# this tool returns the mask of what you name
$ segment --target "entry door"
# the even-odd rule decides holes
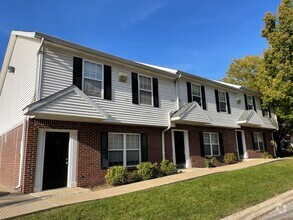
[[[175,148],[176,162],[177,166],[185,167],[185,149],[184,136],[184,132],[178,131],[174,131]]]
[[[244,157],[243,142],[242,136],[242,132],[240,131],[236,131],[237,141],[238,150],[239,154],[239,157],[243,159]]]
[[[68,160],[68,153],[69,137],[69,133],[61,132],[46,132],[45,147],[44,165],[43,176],[43,190],[50,189],[65,187],[67,186]]]

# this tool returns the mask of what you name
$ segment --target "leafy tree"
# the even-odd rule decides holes
[[[282,0],[277,14],[267,13],[264,18],[265,27],[262,31],[262,37],[266,38],[270,47],[266,51],[265,49],[263,56],[264,58],[258,81],[259,87],[263,95],[264,106],[270,105],[274,106],[278,117],[287,123],[293,123],[293,49],[293,0]]]
[[[260,71],[262,60],[263,59],[259,56],[245,56],[244,58],[238,59],[233,59],[226,74],[226,77],[222,79],[225,82],[239,85],[244,86],[253,90],[257,91],[259,90],[258,85],[256,79]]]

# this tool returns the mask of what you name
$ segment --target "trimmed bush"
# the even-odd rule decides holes
[[[211,158],[206,158],[205,161],[205,166],[208,168],[215,167],[215,158],[213,157]]]
[[[163,160],[160,164],[160,171],[163,176],[170,175],[177,173],[177,171],[176,167],[173,163],[168,160]]]
[[[116,166],[112,167],[108,170],[106,175],[105,176],[106,181],[109,185],[113,186],[122,185],[126,183],[127,183],[128,179],[128,175],[127,170],[125,167],[121,166]]]
[[[224,156],[224,163],[227,164],[234,164],[238,162],[236,154],[232,153],[226,153]]]
[[[140,164],[139,163],[136,167],[137,169],[137,173],[141,178],[142,180],[146,180],[158,177],[159,171],[157,163],[152,164],[151,162],[144,162]]]
[[[137,182],[142,180],[142,176],[141,178],[140,173],[139,175],[137,171],[133,171],[130,177],[130,182]]]
[[[266,159],[270,159],[274,157],[269,153],[265,151],[263,152],[262,153],[262,157]]]

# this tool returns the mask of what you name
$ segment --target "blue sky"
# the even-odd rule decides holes
[[[267,11],[275,12],[281,0],[168,0],[122,0],[74,0],[48,0],[0,0],[0,62],[2,63],[10,32],[14,30],[36,31],[41,32],[128,59],[177,69],[212,79],[220,79],[224,77],[232,58],[239,58],[249,55],[261,54],[267,46],[266,40],[260,37],[260,32],[264,25],[262,19]]]

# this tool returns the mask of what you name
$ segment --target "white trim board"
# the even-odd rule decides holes
[[[235,135],[237,148],[237,152],[238,158],[240,158],[239,151],[237,136],[237,131],[241,132],[242,141],[243,147],[243,159],[247,159],[248,158],[248,154],[247,149],[245,137],[245,131],[243,130],[235,130]]]
[[[67,187],[72,188],[77,186],[77,175],[76,177],[77,169],[77,130],[73,130],[53,129],[39,129],[38,136],[37,150],[36,167],[35,175],[34,192],[38,192],[42,191],[43,181],[44,156],[45,148],[45,142],[46,132],[64,132],[69,133],[68,159],[68,170],[67,183]]]

